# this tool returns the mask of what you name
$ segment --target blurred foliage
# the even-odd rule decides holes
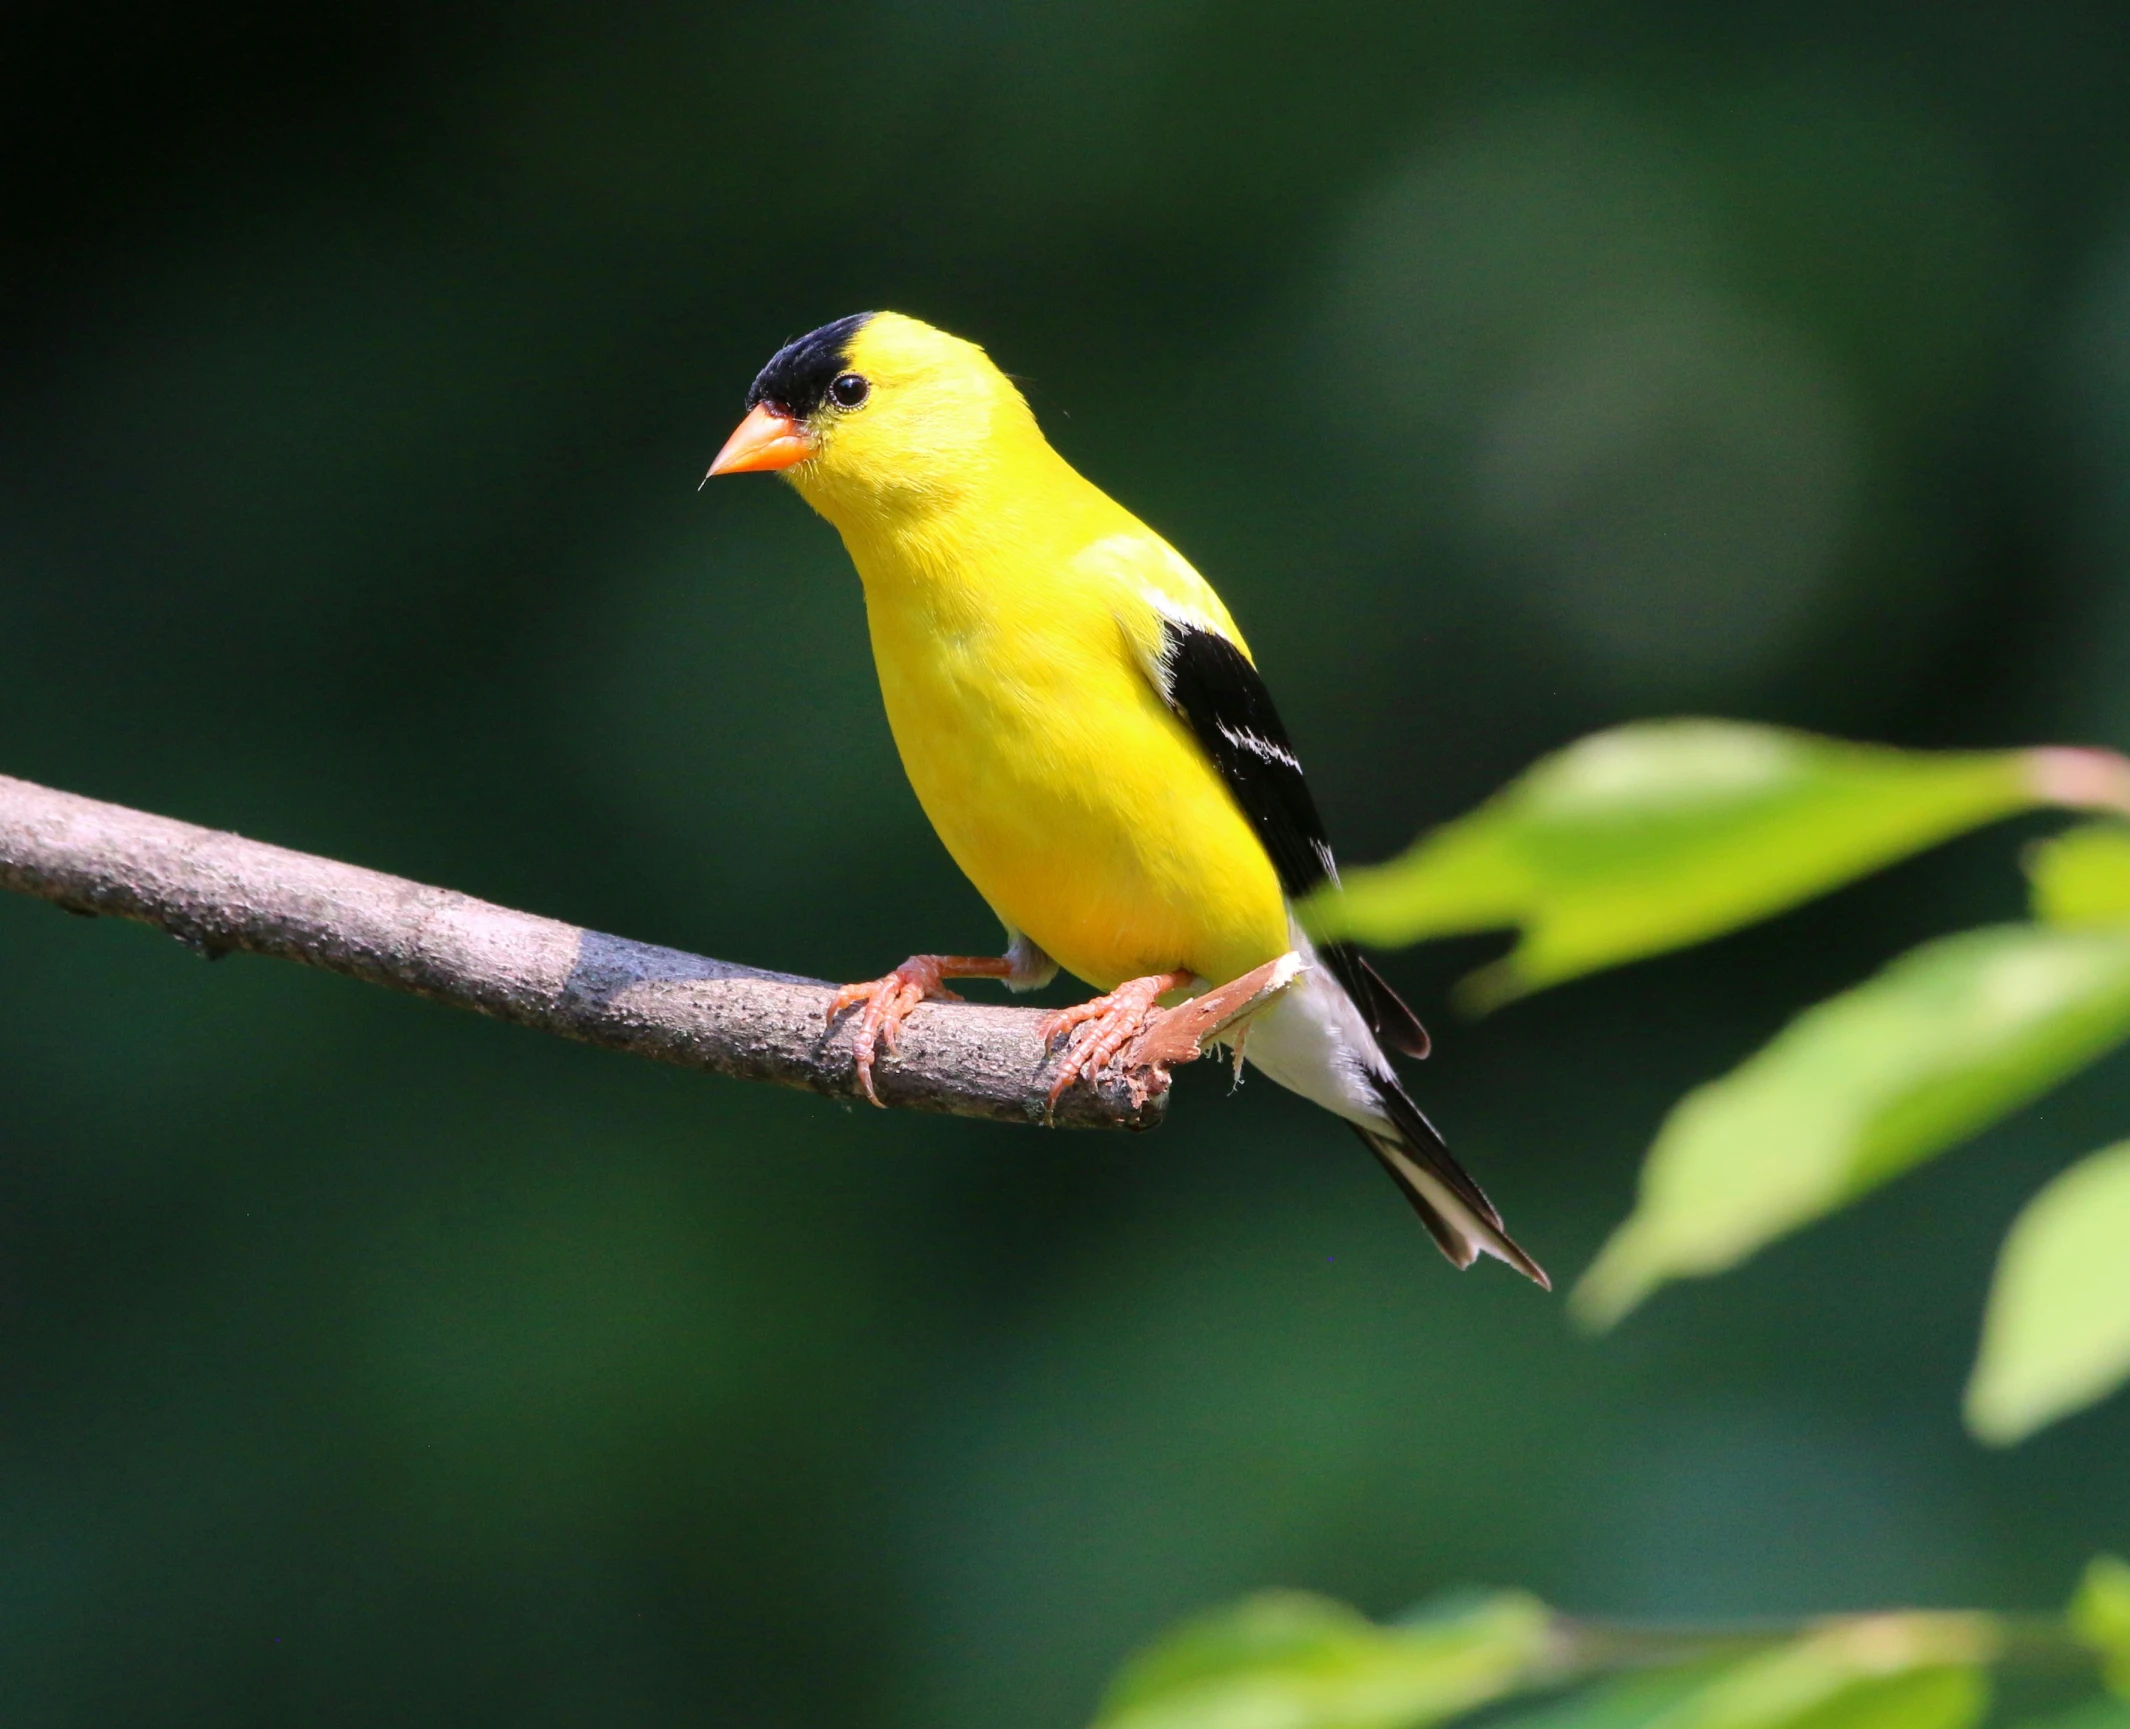
[[[1096,1721],[1108,1729],[1277,1729],[1283,1725],[1347,1729],[1390,1729],[1443,1722],[1500,1699],[1552,1667],[1555,1638],[1549,1615],[1536,1601],[1509,1593],[1447,1607],[1416,1625],[1381,1629],[1342,1605],[1299,1594],[1265,1594],[1187,1625],[1135,1660],[1115,1681]]]
[[[2070,1610],[2070,1624],[2077,1637],[2100,1657],[2109,1686],[2120,1696],[2130,1701],[2130,1565],[2113,1556],[2101,1556],[2090,1563]]]
[[[1733,723],[1682,721],[1615,729],[1542,761],[1475,812],[1426,836],[1402,858],[1320,891],[1309,913],[1324,934],[1392,943],[1515,922],[1522,939],[1474,993],[1488,1001],[1729,931],[2024,806],[2130,807],[2130,765],[2099,751],[2044,750],[1942,756],[1852,745]],[[1586,1323],[1610,1327],[1669,1279],[1717,1273],[1999,1121],[2130,1038],[2130,825],[2115,821],[2079,827],[2032,848],[2026,861],[2036,922],[1971,931],[1913,949],[1869,981],[1809,1010],[1731,1074],[1693,1090],[1667,1116],[1643,1167],[1638,1204],[1576,1287],[1572,1306]],[[2020,1217],[2004,1247],[1966,1410],[1979,1437],[2003,1444],[2102,1397],[2130,1375],[2130,1169],[2120,1152],[2098,1154],[2053,1181]]]
[[[2068,831],[2032,847],[2026,860],[2034,916],[2047,924],[2066,927],[2093,926],[2105,928],[2130,924],[2130,823],[2094,823]]]
[[[1095,1721],[1100,1729],[1412,1729],[1481,1717],[1499,1729],[1973,1729],[1990,1713],[1993,1670],[2033,1670],[2065,1686],[2093,1686],[2094,1622],[2116,1611],[2095,1608],[2096,1597],[2120,1590],[2121,1563],[2103,1557],[2092,1566],[2066,1618],[2007,1617],[1978,1613],[1904,1611],[1834,1618],[1781,1629],[1667,1626],[1578,1621],[1514,1593],[1453,1598],[1380,1628],[1325,1599],[1271,1593],[1198,1618],[1166,1636],[1124,1669]],[[2112,1724],[2120,1709],[2103,1696],[2082,1703],[2064,1723]],[[1487,1708],[1534,1692],[1554,1697],[1535,1711],[1505,1718]]]
[[[1521,932],[1515,952],[1467,987],[1482,1005],[1716,935],[1777,912],[1969,828],[2049,801],[2025,757],[2015,752],[1936,755],[1857,745],[1718,720],[1644,723],[1597,735],[1535,765],[1479,810],[1428,835],[1400,860],[1347,873],[1344,887],[1321,892],[1310,910],[1312,926],[1325,935],[1387,945],[1514,924]]]
[[[1980,1437],[1997,1442],[2014,1442],[2061,1415],[2086,1407],[2130,1376],[2130,1142],[2090,1155],[2050,1181],[2018,1214],[2005,1241],[1988,1305],[1981,1347],[1967,1397],[1968,1422]]]
[[[1609,1326],[1666,1279],[1722,1271],[1781,1235],[1842,1206],[2022,1106],[2130,1035],[2130,932],[2068,931],[2011,925],[1944,938],[1909,953],[1869,982],[1806,1012],[1738,1070],[1691,1093],[1667,1118],[1649,1155],[1634,1216],[1611,1240],[1576,1291],[1576,1304],[1586,1320]]]

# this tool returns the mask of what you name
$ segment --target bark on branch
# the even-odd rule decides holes
[[[0,776],[0,886],[83,914],[116,916],[152,925],[210,958],[241,951],[297,961],[581,1041],[743,1079],[766,1081],[857,1101],[847,1025],[824,1028],[829,985],[640,943],[496,906],[468,896]],[[1043,1122],[1049,1082],[1034,1009],[927,1003],[910,1019],[899,1053],[876,1071],[880,1098],[889,1105],[1011,1122]],[[1057,1104],[1058,1126],[1148,1128],[1160,1122],[1166,1102],[1166,1073],[1142,1070],[1073,1086]]]

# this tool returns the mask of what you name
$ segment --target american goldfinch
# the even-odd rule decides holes
[[[1174,548],[1067,464],[1048,444],[1022,394],[979,347],[906,316],[881,311],[842,318],[784,346],[753,381],[745,414],[708,475],[778,470],[839,532],[863,584],[874,656],[888,717],[909,781],[949,852],[1005,925],[1004,956],[916,955],[880,979],[842,989],[830,1017],[860,1005],[853,1041],[861,1086],[871,1096],[874,1063],[919,1001],[952,995],[946,980],[995,977],[1020,990],[1046,983],[1061,966],[1104,994],[1050,1018],[1049,1036],[1066,1040],[1056,1087],[1098,1071],[1180,994],[1221,985],[1293,951],[1308,965],[1249,1025],[1243,1053],[1254,1067],[1348,1122],[1403,1190],[1445,1255],[1461,1268],[1485,1252],[1547,1283],[1400,1083],[1383,1046],[1424,1056],[1427,1036],[1409,1010],[1350,947],[1312,948],[1290,907],[1336,869],[1298,758],[1240,633],[1216,593]]]

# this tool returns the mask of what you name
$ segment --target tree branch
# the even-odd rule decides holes
[[[122,917],[155,926],[209,958],[240,951],[297,961],[570,1038],[715,1073],[811,1090],[842,1101],[858,1100],[847,1029],[824,1027],[829,985],[640,943],[492,905],[468,896],[0,776],[0,886],[82,914]],[[1043,1122],[1049,1082],[1034,1009],[933,1003],[915,1011],[897,1055],[877,1070],[879,1097],[888,1105],[1010,1122]],[[1057,1103],[1059,1126],[1149,1129],[1163,1118],[1167,1073],[1143,1067],[1074,1086]],[[1234,1002],[1253,1006],[1278,987],[1267,979]]]

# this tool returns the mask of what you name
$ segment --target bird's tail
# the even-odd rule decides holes
[[[1441,1136],[1405,1092],[1395,1075],[1369,1076],[1392,1130],[1350,1121],[1350,1125],[1396,1183],[1445,1256],[1462,1270],[1483,1253],[1496,1257],[1550,1291],[1550,1279],[1541,1266],[1509,1236],[1495,1207],[1450,1153]]]
[[[1274,1006],[1250,1025],[1245,1050],[1249,1061],[1276,1082],[1334,1112],[1351,1126],[1398,1185],[1446,1257],[1461,1269],[1483,1254],[1498,1258],[1550,1290],[1547,1274],[1507,1233],[1497,1212],[1404,1089],[1371,1024],[1386,1016],[1385,997],[1408,1022],[1412,1017],[1385,987],[1334,949],[1320,959],[1297,926],[1292,935],[1297,950],[1313,963]],[[1407,1042],[1425,1043],[1414,1020]],[[1350,988],[1339,974],[1357,975]]]

